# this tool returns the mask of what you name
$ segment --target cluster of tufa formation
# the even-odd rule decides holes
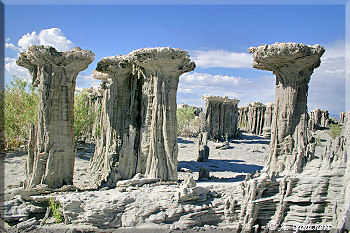
[[[339,122],[346,125],[342,134],[328,143],[322,156],[314,157],[315,143],[308,130],[327,126],[328,113],[318,110],[312,111],[308,123],[307,104],[308,85],[312,71],[320,65],[320,58],[325,50],[319,45],[310,46],[294,43],[276,43],[272,45],[253,47],[248,50],[253,55],[255,68],[272,71],[276,76],[276,96],[274,104],[251,103],[240,109],[239,125],[245,124],[247,131],[257,134],[271,134],[270,150],[265,160],[264,170],[246,178],[241,184],[241,189],[230,189],[230,196],[219,198],[218,193],[197,186],[192,177],[187,177],[181,185],[160,185],[159,181],[177,181],[177,145],[176,92],[180,75],[193,70],[196,66],[189,58],[188,53],[180,49],[164,48],[149,48],[136,50],[127,55],[103,58],[98,64],[93,76],[103,81],[100,89],[89,92],[88,103],[98,117],[89,136],[96,139],[96,150],[90,165],[99,186],[118,187],[114,190],[70,193],[56,196],[67,222],[76,223],[88,223],[101,228],[120,227],[168,226],[174,228],[183,228],[207,225],[236,228],[236,232],[270,232],[294,229],[301,224],[331,228],[335,232],[350,231],[350,142],[350,112],[341,114]],[[68,52],[57,52],[53,47],[33,46],[21,54],[16,64],[28,68],[33,78],[33,84],[40,87],[39,122],[31,131],[27,164],[27,188],[43,183],[52,189],[72,183],[75,153],[73,131],[73,99],[76,76],[94,60],[92,51],[76,48]],[[235,137],[237,133],[238,113],[238,100],[225,97],[205,96],[205,128],[199,136],[198,161],[206,161],[209,155],[208,138],[221,140]],[[3,217],[18,221],[29,216],[37,207],[17,197],[3,205],[8,210]],[[25,196],[36,203],[46,197],[27,195],[32,192],[27,190],[21,198]],[[201,166],[199,176],[203,179],[210,178],[209,171]],[[25,228],[25,224],[33,224],[34,219],[30,219],[18,226]]]
[[[239,107],[239,115],[238,124],[240,129],[256,135],[262,135],[265,137],[270,137],[271,133],[271,126],[274,104],[275,103],[269,103],[263,104],[259,102],[251,102],[246,106]]]
[[[94,60],[94,54],[88,50],[82,50],[78,47],[68,52],[58,52],[53,47],[35,46],[30,46],[27,51],[21,53],[17,61],[17,65],[27,68],[33,78],[33,86],[39,86],[39,110],[38,123],[31,128],[27,162],[26,167],[26,186],[29,187],[40,184],[44,184],[52,188],[56,188],[65,185],[69,185],[73,183],[73,175],[75,155],[73,128],[73,106],[76,78],[79,72],[87,68],[90,63]]]
[[[236,99],[229,99],[228,97],[214,96],[204,96],[202,97],[205,102],[204,121],[205,126],[204,127],[204,131],[208,133],[208,139],[224,140],[228,138],[235,138],[238,134],[237,130],[238,116],[238,108],[237,106],[240,100]]]
[[[320,45],[308,46],[302,44],[288,43],[276,44],[269,46],[260,46],[248,50],[253,53],[255,68],[273,70],[277,77],[275,111],[272,126],[272,134],[269,154],[263,172],[254,179],[246,179],[242,184],[242,199],[238,222],[238,232],[245,232],[259,231],[264,232],[273,232],[279,229],[292,229],[301,224],[328,226],[338,232],[350,229],[348,218],[350,209],[349,192],[350,182],[349,184],[350,165],[346,155],[350,153],[350,148],[347,139],[350,134],[350,119],[346,119],[346,129],[341,136],[330,142],[321,158],[314,158],[309,147],[313,145],[307,138],[307,123],[306,100],[309,79],[313,69],[319,66],[321,56],[325,51]]]
[[[176,93],[180,75],[193,70],[196,65],[190,60],[187,51],[165,47],[163,48],[149,48],[136,50],[127,55],[123,55],[104,58],[98,63],[94,77],[103,80],[104,89],[102,98],[101,121],[101,132],[96,141],[95,154],[90,164],[92,170],[96,177],[97,185],[114,187],[119,179],[130,179],[138,173],[144,174],[147,178],[158,178],[165,181],[177,180],[177,144]]]
[[[242,184],[242,195],[231,200],[230,203],[239,203],[240,207],[239,213],[234,213],[229,216],[238,220],[238,232],[274,232],[274,230],[295,230],[297,226],[307,225],[315,227],[315,232],[320,232],[317,230],[323,230],[335,232],[347,232],[350,228],[350,160],[346,158],[350,151],[350,146],[349,142],[350,134],[350,112],[348,112],[346,118],[345,129],[341,135],[335,139],[328,142],[323,154],[320,158],[316,158],[306,164],[301,173],[289,173],[282,177],[270,176],[263,172],[259,177],[252,179],[246,179]]]
[[[310,130],[314,131],[319,129],[328,127],[330,122],[329,118],[329,114],[327,110],[324,110],[316,109],[312,111],[310,111],[310,112],[308,125]]]

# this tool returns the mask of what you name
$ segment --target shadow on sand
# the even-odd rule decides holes
[[[247,144],[269,144],[271,139],[260,136],[248,134],[242,134],[239,138],[232,140],[232,143],[236,143],[238,144],[242,143]]]
[[[217,178],[219,177],[212,178],[208,180],[196,180],[197,183],[201,183],[206,182],[204,183],[211,182],[239,182],[243,181],[246,177],[246,175],[237,175],[237,176],[233,178],[234,177],[226,178]]]
[[[81,159],[89,161],[93,156],[95,151],[95,144],[93,143],[78,143],[76,146],[76,157]]]
[[[249,164],[245,164],[243,160],[224,160],[214,159],[210,159],[206,162],[186,161],[179,161],[178,168],[179,171],[181,168],[185,168],[189,169],[194,172],[198,172],[200,167],[203,167],[207,169],[212,172],[224,172],[228,171],[230,172],[245,173],[249,173],[254,172],[263,168],[263,166],[253,165]]]
[[[180,143],[188,144],[192,144],[195,142],[191,140],[187,140],[180,138],[178,138],[177,142]]]
[[[28,152],[25,150],[7,150],[9,151],[5,151],[5,158],[10,158],[21,157],[25,155],[27,155]]]

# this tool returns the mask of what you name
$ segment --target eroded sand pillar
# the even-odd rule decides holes
[[[253,67],[257,69],[272,71],[276,76],[275,103],[275,109],[271,129],[271,137],[270,150],[265,162],[265,168],[270,173],[274,172],[293,171],[300,172],[305,164],[307,160],[311,159],[312,153],[308,153],[307,122],[307,101],[308,85],[312,71],[320,65],[320,58],[325,51],[323,47],[319,45],[308,46],[303,44],[293,43],[276,43],[271,45],[266,45],[255,47],[251,47],[248,51],[253,54],[254,61]]]
[[[248,128],[248,113],[249,109],[248,106],[240,106],[238,109],[238,115],[239,113],[238,120],[238,129],[239,127],[241,131],[242,130],[246,131]]]
[[[265,113],[263,127],[263,136],[269,138],[271,137],[271,127],[273,116],[274,107],[274,103],[269,102],[265,104],[266,108]]]
[[[229,99],[228,97],[214,96],[204,96],[202,97],[205,102],[205,113],[204,111],[205,119],[205,131],[208,132],[208,139],[225,140],[226,134],[228,138],[235,138],[237,135],[238,113],[238,109],[237,105],[240,101],[237,99]]]
[[[247,121],[248,130],[250,133],[258,135],[262,134],[263,129],[264,117],[266,108],[265,104],[264,106],[261,102],[249,102],[248,105],[248,123]]]
[[[102,111],[105,119],[102,128],[103,136],[98,140],[94,157],[91,163],[92,168],[98,176],[99,185],[114,186],[118,179],[130,179],[137,173],[141,173],[150,178],[158,178],[165,181],[177,180],[177,156],[178,150],[177,146],[176,93],[180,75],[193,70],[196,65],[189,59],[188,52],[178,49],[167,48],[149,48],[136,50],[127,55],[103,58],[97,65],[96,71],[107,74],[110,80],[109,89],[105,94]]]
[[[73,120],[73,106],[76,78],[79,72],[87,68],[90,63],[94,60],[94,54],[88,50],[82,50],[78,47],[68,52],[57,52],[55,48],[48,46],[30,46],[27,51],[21,53],[17,61],[17,64],[28,69],[33,79],[33,86],[39,86],[39,109],[38,124],[32,128],[29,149],[29,153],[26,168],[27,177],[26,186],[29,187],[39,184],[45,184],[52,188],[57,188],[65,185],[69,185],[73,184],[73,175],[75,154],[74,143]]]

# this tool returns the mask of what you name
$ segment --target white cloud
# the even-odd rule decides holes
[[[11,43],[5,43],[5,48],[7,48],[17,51],[21,50],[18,48],[18,47]]]
[[[237,68],[247,68],[251,67],[251,66],[253,59],[250,53],[242,53],[232,52],[224,50],[214,50],[204,51],[196,50],[191,52],[191,59],[195,61],[197,67],[206,68],[214,67]]]
[[[346,85],[345,72],[346,68],[345,63],[345,42],[337,42],[323,47],[327,50],[321,58],[321,66],[315,69],[310,81],[309,85],[308,106],[310,111],[316,108],[327,110],[331,113],[338,115],[340,111],[350,110],[345,108],[346,90]]]
[[[204,101],[200,98],[204,95],[229,96],[227,97],[232,98],[240,99],[239,107],[247,104],[247,102],[259,101],[264,103],[274,101],[274,94],[275,78],[272,76],[265,76],[258,78],[251,79],[239,77],[219,75],[213,75],[205,73],[186,73],[180,77],[178,92],[178,103],[184,103],[200,107],[204,107]]]
[[[16,63],[16,59],[15,58],[11,58],[7,57],[5,59],[5,69],[12,77],[12,75],[17,77],[18,78],[25,79],[23,80],[29,81],[31,80],[31,76],[29,74],[28,70],[24,68],[17,65]]]
[[[41,30],[38,34],[34,31],[23,36],[19,39],[18,43],[18,47],[11,43],[9,44],[10,38],[5,39],[8,43],[7,42],[4,47],[18,51],[22,51],[26,50],[29,46],[34,45],[40,45],[51,46],[55,47],[59,51],[66,51],[74,48],[74,44],[63,35],[61,29],[57,28],[52,28],[48,29]],[[16,59],[7,57],[5,59],[5,69],[11,76],[15,76],[27,80],[32,80],[27,69],[21,67],[16,64]]]
[[[84,71],[78,74],[80,75],[77,76],[76,83],[77,89],[78,87],[81,88],[96,87],[100,86],[101,81],[94,78],[90,75],[86,75],[86,74]]]
[[[74,48],[74,44],[64,36],[60,28],[51,28],[47,29],[41,30],[39,34],[37,34],[35,30],[31,33],[28,33],[25,35],[18,41],[18,45],[22,51],[28,48],[29,46],[34,45],[38,45],[51,46],[55,48],[59,51],[66,51],[71,49]]]

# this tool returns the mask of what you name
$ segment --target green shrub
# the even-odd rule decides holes
[[[246,127],[247,126],[247,122],[243,122],[237,126],[239,127],[237,128],[241,129]]]
[[[319,146],[323,147],[322,141],[320,137],[321,136],[317,136],[316,141],[316,145]]]
[[[225,133],[225,142],[228,142],[228,133]]]
[[[328,133],[334,140],[338,135],[339,137],[342,131],[342,126],[338,124],[330,124],[329,127]]]
[[[195,116],[195,111],[197,110],[193,107],[185,107],[183,108],[178,108],[177,111],[178,132],[178,135],[183,136],[194,136],[198,135],[199,131],[199,121],[198,117]]]
[[[5,147],[8,149],[17,149],[22,145],[27,143],[29,138],[30,124],[36,124],[38,120],[38,115],[39,95],[38,88],[36,88],[27,82],[14,76],[13,79],[6,87],[3,93],[1,93],[0,98],[5,98],[3,102],[0,100],[5,105],[3,106],[4,112],[0,112],[0,114],[4,114],[4,116],[0,115],[1,119],[5,119],[5,131],[4,129]],[[74,96],[74,133],[76,140],[77,140],[91,133],[93,125],[96,120],[96,114],[93,113],[91,107],[88,103],[87,99],[88,93],[85,91],[82,92]]]
[[[4,101],[5,135],[6,147],[9,149],[16,149],[21,145],[27,142],[29,135],[30,125],[37,123],[38,117],[38,113],[39,95],[37,89],[32,86],[25,81],[14,76],[12,81],[6,87],[4,94]]]
[[[88,95],[89,93],[87,91],[83,90],[83,91],[75,95],[74,100],[74,134],[76,141],[83,138],[83,137],[88,136],[90,135],[92,131],[93,125],[96,119],[96,115],[93,111],[91,105],[89,105],[88,99]]]
[[[52,211],[52,215],[55,219],[57,223],[60,223],[64,221],[64,218],[62,213],[61,212],[61,208],[60,204],[57,205],[52,197],[50,197],[49,202],[50,207]]]

